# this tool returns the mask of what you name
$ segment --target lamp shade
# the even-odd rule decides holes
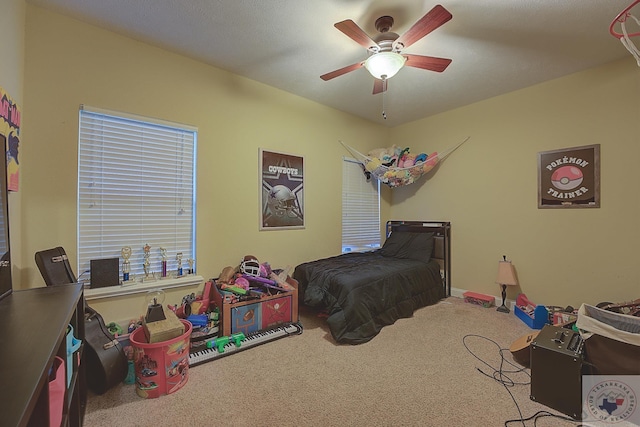
[[[514,270],[511,261],[503,260],[505,261],[499,261],[498,274],[496,281],[497,284],[502,285],[513,286],[517,285]]]
[[[370,73],[374,77],[378,79],[388,79],[394,76],[404,65],[406,60],[404,56],[394,52],[380,52],[372,55],[365,61],[364,66]]]

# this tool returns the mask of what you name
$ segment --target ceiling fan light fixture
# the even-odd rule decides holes
[[[394,76],[404,65],[406,60],[405,57],[398,53],[394,52],[380,52],[370,56],[364,63],[365,67],[374,78],[385,80]]]

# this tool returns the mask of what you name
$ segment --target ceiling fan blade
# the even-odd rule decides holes
[[[453,60],[450,59],[410,54],[402,54],[407,59],[404,65],[438,72],[443,72]]]
[[[374,79],[374,84],[373,93],[374,95],[383,92],[387,90],[387,84],[388,80]]]
[[[452,19],[452,15],[442,5],[437,5],[427,13],[408,30],[393,42],[393,48],[401,50],[411,45],[448,21]]]
[[[354,21],[350,20],[346,20],[333,24],[336,28],[352,39],[362,46],[369,50],[376,52],[380,49],[377,43],[370,38]]]
[[[333,71],[320,76],[320,78],[326,81],[342,75],[360,68],[363,66],[363,62],[359,62]]]

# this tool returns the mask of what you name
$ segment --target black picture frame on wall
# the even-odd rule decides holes
[[[304,157],[295,155],[267,150],[260,148],[259,153],[260,187],[260,230],[297,229],[305,227],[304,201]]]
[[[538,208],[542,209],[587,208],[600,208],[600,144],[582,146],[546,151],[538,153]]]

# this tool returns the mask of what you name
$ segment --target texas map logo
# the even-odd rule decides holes
[[[637,397],[633,388],[623,382],[616,380],[607,380],[595,384],[587,394],[585,404],[588,415],[587,419],[598,420],[610,424],[620,423],[626,420],[630,420],[637,407]]]

